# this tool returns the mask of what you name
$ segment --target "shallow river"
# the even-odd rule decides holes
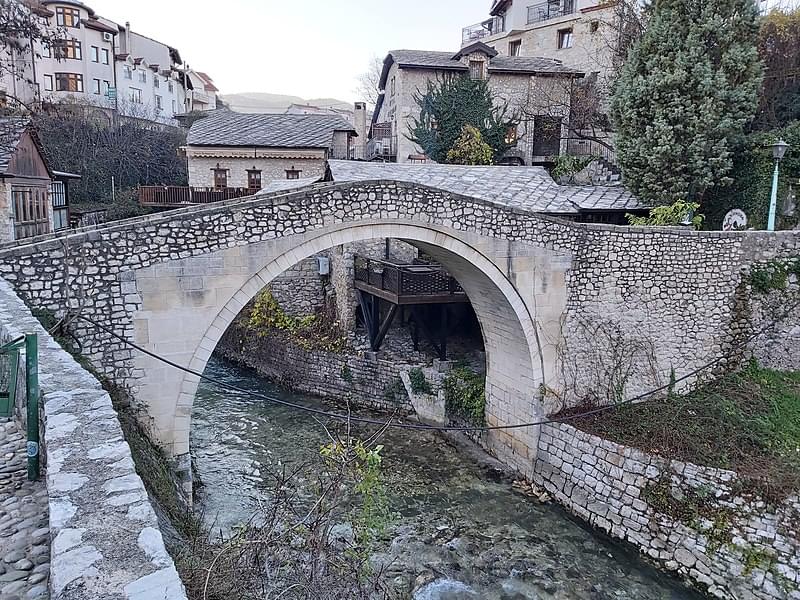
[[[539,599],[610,599],[655,600],[700,598],[681,585],[640,561],[636,555],[596,535],[573,521],[558,506],[542,505],[514,490],[509,479],[488,467],[479,465],[436,435],[427,432],[390,430],[383,438],[385,480],[393,510],[400,515],[391,525],[392,541],[382,559],[392,560],[392,572],[417,589],[416,600],[451,600],[473,598],[508,600]],[[262,473],[281,464],[297,464],[313,456],[327,439],[320,425],[306,415],[203,383],[194,402],[192,442],[198,473],[203,482],[200,500],[209,519],[215,519],[217,525],[227,529],[250,518],[263,481]],[[242,388],[328,409],[321,401],[288,393],[244,369],[214,358],[205,373]]]

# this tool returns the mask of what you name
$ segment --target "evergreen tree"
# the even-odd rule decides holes
[[[706,191],[713,186],[727,184],[734,153],[755,113],[761,81],[761,65],[757,51],[758,15],[753,0],[657,0],[651,21],[641,40],[633,47],[615,88],[612,104],[612,116],[617,129],[616,150],[628,187],[649,204],[668,205],[678,201],[701,202]]]
[[[453,164],[470,165],[491,165],[493,162],[493,154],[492,149],[482,138],[480,131],[472,125],[464,125],[461,136],[456,141],[452,149],[448,152],[447,157],[448,162]]]
[[[426,93],[417,93],[414,98],[420,109],[419,117],[414,119],[409,127],[408,139],[421,147],[428,157],[439,163],[448,162],[448,152],[452,150],[466,125],[471,125],[479,131],[482,139],[492,149],[492,162],[497,162],[513,144],[506,141],[509,129],[518,125],[516,117],[510,116],[507,105],[495,101],[486,81],[459,75],[445,77],[437,82],[428,81]]]

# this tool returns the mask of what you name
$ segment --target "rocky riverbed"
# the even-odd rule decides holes
[[[599,536],[570,518],[564,511],[521,492],[505,472],[479,462],[466,449],[455,447],[438,435],[426,432],[389,430],[384,436],[384,480],[394,517],[386,536],[371,560],[382,566],[400,596],[420,600],[465,600],[470,599],[671,600],[699,598],[693,592],[641,561],[636,554]],[[192,446],[199,475],[204,484],[199,498],[207,517],[218,527],[232,528],[252,517],[264,492],[264,473],[276,467],[301,463],[317,452],[327,437],[322,427],[304,414],[203,384],[196,398],[193,416]],[[330,409],[318,401],[284,392],[247,371],[213,359],[206,373],[241,388]]]
[[[27,481],[26,437],[14,421],[0,424],[0,600],[37,600],[49,598],[48,583],[50,568],[50,532],[48,524],[48,497],[44,479],[33,482]]]

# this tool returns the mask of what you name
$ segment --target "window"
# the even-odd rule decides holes
[[[56,17],[57,25],[61,27],[65,27],[80,28],[80,9],[69,7],[56,7]]]
[[[52,207],[53,227],[53,232],[68,228],[68,210],[65,183],[62,181],[53,181],[50,185],[50,195]]]
[[[111,86],[110,82],[106,80],[103,80],[102,85],[102,94],[105,96],[109,96],[109,93]]]
[[[509,56],[514,56],[512,57],[520,56],[521,50],[522,40],[517,40],[509,42]]]
[[[175,114],[177,113],[177,105],[175,100],[173,98],[172,103],[172,113]]]
[[[12,207],[14,219],[15,239],[19,239],[49,233],[51,229],[48,202],[48,193],[46,188],[13,186],[12,191]]]
[[[50,45],[46,43],[42,43],[42,52],[41,54],[43,58],[51,58],[52,56]]]
[[[262,187],[262,171],[255,168],[247,171],[248,188],[252,190],[260,190]]]
[[[78,40],[71,39],[62,41],[53,47],[55,58],[59,60],[70,59],[81,60],[82,58],[81,44]]]
[[[147,75],[146,71],[140,69],[139,72],[139,80],[142,84],[147,82]]]
[[[92,93],[96,95],[100,95],[101,93],[101,80],[99,79],[93,79],[93,84]]]
[[[91,46],[91,53],[90,51],[91,62],[98,63],[99,63],[100,59],[100,55],[99,48],[95,46]]]
[[[132,69],[130,65],[125,65],[124,70],[124,78],[130,80],[132,80]]]
[[[84,92],[83,75],[81,74],[65,73],[55,73],[56,91],[77,92]]]
[[[137,88],[129,88],[129,101],[136,104],[142,104],[142,90]]]
[[[485,79],[485,65],[484,61],[478,60],[472,60],[469,62],[470,74],[471,79]]]
[[[155,95],[155,101],[156,109],[160,111],[161,110],[163,109],[163,104],[162,97],[159,95]]]
[[[218,190],[226,189],[228,185],[228,170],[217,166],[217,168],[213,169],[214,184],[214,188]]]
[[[302,172],[301,170],[297,170],[293,168],[292,169],[286,170],[286,179],[289,180],[297,180],[299,179]]]
[[[517,127],[514,125],[508,127],[506,132],[505,139],[505,144],[516,144],[518,137]]]
[[[168,91],[171,93],[175,92],[174,91],[174,85],[172,81],[168,81]]]
[[[154,87],[156,88],[160,88],[160,81],[158,77],[158,75],[154,75],[153,82]]]
[[[109,50],[107,49],[102,49],[102,64],[107,65],[109,64]]]
[[[44,87],[45,91],[53,91],[54,89],[54,80],[52,75],[46,74],[44,76]]]
[[[558,49],[567,49],[572,47],[573,43],[573,31],[570,27],[570,29],[558,30]]]
[[[390,96],[394,96],[396,92],[396,78],[394,75],[391,79],[390,86]]]

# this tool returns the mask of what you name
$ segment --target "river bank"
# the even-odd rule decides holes
[[[425,599],[474,598],[521,600],[528,598],[677,600],[699,598],[695,593],[641,561],[635,554],[577,524],[556,506],[539,504],[514,489],[512,479],[497,469],[482,467],[439,436],[426,432],[388,430],[381,441],[385,445],[383,468],[391,509],[396,516],[371,559],[384,567],[400,597]],[[325,431],[306,415],[261,402],[243,394],[216,390],[203,384],[198,392],[193,417],[192,444],[197,471],[204,484],[196,496],[208,520],[225,529],[247,521],[265,496],[269,469],[298,464],[317,452],[326,439]],[[250,371],[216,359],[209,366],[209,375],[239,387],[317,406],[327,406],[321,401],[287,392],[263,380]]]

